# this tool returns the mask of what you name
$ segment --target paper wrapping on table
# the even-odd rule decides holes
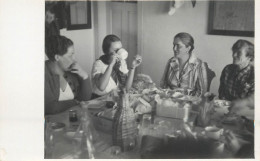
[[[159,95],[158,97],[157,95],[155,99],[157,103],[156,108],[156,115],[164,117],[168,117],[172,118],[183,119],[186,117],[187,117],[187,113],[186,109],[182,107],[182,105],[178,102],[177,101],[175,102],[170,98],[164,99],[160,99]]]

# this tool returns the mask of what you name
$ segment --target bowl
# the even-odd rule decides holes
[[[205,127],[205,135],[209,138],[213,139],[218,140],[223,133],[223,129],[221,129],[217,127],[211,126],[207,126],[209,127]]]
[[[65,124],[63,123],[57,122],[53,122],[52,124],[51,122],[51,127],[54,132],[59,132],[64,131],[65,127]]]

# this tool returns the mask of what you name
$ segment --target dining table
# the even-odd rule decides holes
[[[189,121],[185,121],[182,119],[177,119],[161,117],[150,113],[147,114],[137,115],[137,119],[136,123],[138,131],[136,138],[136,143],[134,149],[127,151],[123,151],[120,147],[113,144],[112,137],[112,120],[105,120],[107,123],[100,126],[97,125],[97,117],[96,113],[106,106],[106,102],[110,101],[115,101],[113,97],[109,96],[104,96],[100,98],[88,101],[82,102],[76,106],[74,106],[63,112],[58,114],[50,115],[45,115],[45,159],[86,159],[90,158],[95,159],[130,159],[153,158],[159,158],[150,149],[156,149],[157,144],[156,143],[157,139],[162,144],[164,144],[178,138],[183,138],[177,140],[188,140],[184,138],[191,138],[191,145],[194,140],[197,144],[200,140],[212,143],[214,148],[213,153],[205,158],[233,158],[233,154],[232,151],[227,149],[225,145],[225,141],[223,134],[217,139],[208,138],[205,128],[207,127],[195,124],[198,113],[190,113]],[[91,157],[87,148],[83,146],[82,132],[82,120],[80,119],[83,115],[84,111],[89,111],[87,116],[91,120],[91,124],[90,128],[92,135],[91,143],[94,148],[93,157]],[[234,131],[236,133],[247,133],[247,130],[237,124],[222,124],[220,119],[212,119],[208,126],[217,127],[223,131],[228,130]],[[78,118],[78,122],[71,122],[70,117],[70,111],[76,112]],[[50,126],[54,123],[59,123],[63,126],[59,129],[53,130]],[[169,159],[175,159],[174,155],[170,155]],[[203,155],[197,155],[198,159],[205,156]],[[197,149],[206,150],[200,147],[194,148]],[[182,157],[187,158],[189,154]],[[245,144],[249,142],[244,141]],[[201,146],[199,143],[197,146]]]

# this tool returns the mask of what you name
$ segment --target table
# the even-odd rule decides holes
[[[56,138],[54,140],[55,147],[52,149],[53,153],[51,155],[47,154],[46,158],[65,158],[70,159],[68,158],[86,159],[88,158],[87,154],[81,154],[83,153],[87,153],[86,151],[82,151],[80,148],[80,139],[71,137],[67,137],[66,134],[67,131],[71,131],[70,127],[69,116],[69,110],[76,110],[78,114],[82,110],[80,106],[75,106],[64,112],[59,114],[53,115],[48,115],[45,119],[51,122],[59,122],[64,123],[66,127],[64,132],[61,134],[57,134]],[[111,155],[112,142],[112,135],[110,134],[99,131],[95,131],[94,134],[94,144],[96,152],[95,153],[95,158],[98,159],[136,159],[140,158],[139,154],[138,153],[136,148],[132,151],[121,153],[116,155],[112,154]],[[95,138],[99,138],[97,139],[95,141]]]
[[[64,123],[66,127],[65,132],[58,134],[54,137],[54,146],[50,149],[50,147],[46,147],[46,151],[51,151],[51,155],[46,153],[45,158],[79,158],[83,159],[88,158],[87,151],[82,150],[80,142],[80,138],[65,135],[69,133],[65,133],[71,131],[70,127],[69,116],[69,110],[76,110],[79,115],[83,109],[79,106],[75,106],[64,112],[59,114],[46,116],[45,119],[51,122],[59,122]],[[140,128],[139,133],[138,146],[134,150],[126,152],[122,152],[118,154],[112,154],[112,149],[114,148],[112,144],[112,136],[111,134],[95,130],[94,133],[94,140],[95,154],[95,158],[100,159],[137,159],[141,158],[140,149],[141,136],[154,136],[160,138],[164,135],[166,131],[153,129],[153,130],[147,131],[147,128]],[[162,121],[165,122],[170,122],[171,126],[175,128],[175,131],[179,131],[179,132],[183,131],[183,121],[176,119],[168,119],[157,117],[155,119],[155,124],[159,125]],[[193,131],[201,134],[204,128],[200,127],[193,127]],[[232,158],[232,154],[227,152],[221,157],[228,158]],[[225,125],[222,127],[235,130],[237,127]],[[154,127],[154,125],[150,125]]]

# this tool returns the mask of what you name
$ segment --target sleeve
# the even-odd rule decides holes
[[[199,67],[198,65],[198,71],[197,75],[198,73],[197,79],[195,85],[195,91],[196,95],[200,96],[205,93],[207,92],[208,86],[207,70],[206,69],[204,61],[203,63],[202,61]]]
[[[79,87],[78,91],[79,91],[77,96],[76,99],[80,101],[86,101],[88,100],[87,96],[88,92],[88,84],[90,84],[90,83],[89,79],[87,79],[83,80],[83,79],[78,77],[79,83]]]
[[[92,69],[91,75],[92,79],[92,83],[96,84],[97,82],[98,81],[96,76],[100,74],[103,74],[105,72],[104,67],[103,61],[102,63],[100,60],[96,60],[98,61],[94,62]]]
[[[255,88],[254,85],[255,87],[254,76],[254,72],[252,72],[255,70],[253,70],[251,71],[250,72],[248,78],[243,82],[244,81],[240,82],[244,85],[242,86],[241,87],[241,93],[240,97],[242,98],[246,98],[252,96],[250,95],[254,95]]]
[[[225,85],[224,84],[225,74],[226,68],[224,68],[221,74],[220,80],[220,84],[218,92],[219,92],[219,99],[225,99],[225,95],[224,92],[225,94],[224,90],[225,86],[224,88]]]
[[[98,61],[94,62],[92,70],[92,78],[96,77],[94,76],[98,74],[103,74],[104,72],[104,66],[103,62],[100,61],[100,60],[96,60]]]
[[[248,96],[254,95],[255,89],[255,85],[254,72],[254,68],[250,74],[249,81],[247,85],[248,89]]]
[[[167,84],[166,80],[168,71],[169,71],[169,67],[170,61],[172,59],[169,59],[164,70],[164,72],[162,76],[162,78],[160,82],[160,87],[163,88],[167,88]]]
[[[49,83],[48,79],[46,80],[45,78],[45,99],[44,97],[45,105],[45,115],[48,114],[55,114],[61,112],[62,112],[73,106],[77,105],[77,102],[75,100],[59,101],[57,97],[55,97],[54,93],[53,93]]]

